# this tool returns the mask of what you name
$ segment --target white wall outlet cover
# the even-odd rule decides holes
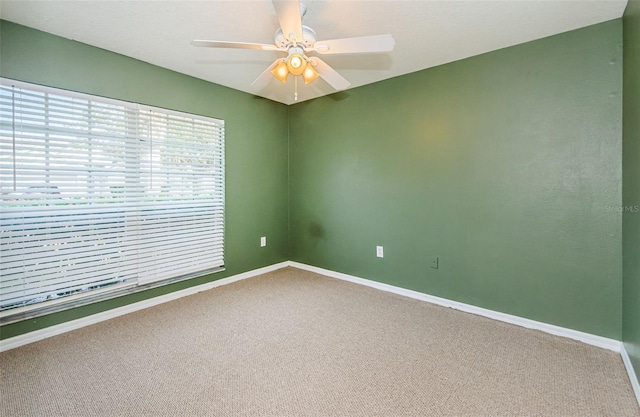
[[[265,247],[267,243],[266,242],[266,237],[261,237],[260,240],[260,245],[261,247]]]
[[[382,258],[384,255],[383,250],[383,246],[377,246],[376,249],[376,256]]]

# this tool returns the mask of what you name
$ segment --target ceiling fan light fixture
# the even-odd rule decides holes
[[[334,89],[338,91],[347,89],[351,84],[333,68],[316,56],[308,57],[308,53],[314,53],[334,55],[346,54],[391,52],[394,48],[396,42],[391,35],[375,35],[327,40],[318,42],[318,37],[313,29],[302,24],[302,18],[307,10],[299,0],[272,0],[278,21],[279,27],[275,32],[273,45],[258,43],[238,42],[207,40],[193,40],[192,45],[202,47],[245,49],[287,53],[287,57],[277,59],[264,70],[252,84],[254,89],[259,90],[265,89],[270,79],[269,73],[286,85],[289,73],[294,76],[295,90],[294,97],[297,101],[297,76],[302,76],[306,84],[311,84],[316,78],[320,77]]]
[[[302,75],[306,85],[310,84],[312,82],[319,77],[319,73],[314,69],[312,65],[307,65]]]
[[[284,60],[283,60],[278,63],[278,64],[271,72],[274,76],[276,78],[279,80],[283,83],[285,83],[289,72],[287,64]]]
[[[302,55],[295,53],[290,56],[287,63],[287,67],[289,72],[294,75],[301,75],[304,71],[306,66],[306,60]]]

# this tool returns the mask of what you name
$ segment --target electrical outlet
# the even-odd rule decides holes
[[[260,245],[261,247],[265,247],[267,244],[266,237],[261,237],[260,240]]]
[[[439,267],[439,261],[438,257],[433,257],[431,258],[430,267],[434,269],[438,269]]]
[[[383,246],[377,246],[376,249],[376,256],[380,258],[383,258],[384,255],[383,250]]]

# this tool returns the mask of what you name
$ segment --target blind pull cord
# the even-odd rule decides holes
[[[13,191],[16,192],[17,188],[17,180],[16,157],[16,145],[15,112],[15,86],[12,86],[12,154],[13,176]]]

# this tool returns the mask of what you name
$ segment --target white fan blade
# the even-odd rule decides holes
[[[378,35],[361,37],[337,39],[317,42],[314,47],[319,54],[344,54],[367,53],[388,52],[393,50],[395,45],[395,41],[391,35]]]
[[[282,59],[278,59],[268,66],[266,70],[258,76],[258,77],[252,84],[252,86],[259,90],[267,86],[270,81],[274,78],[271,72]]]
[[[315,65],[314,68],[318,72],[320,77],[322,78],[328,83],[335,89],[339,91],[347,89],[351,85],[350,82],[343,77],[331,67],[323,61],[316,57],[310,58]]]
[[[273,4],[284,36],[289,39],[291,34],[294,34],[298,42],[303,41],[301,19],[301,12],[299,0],[273,0]]]
[[[201,40],[194,40],[190,43],[194,46],[203,47],[224,48],[245,49],[263,50],[270,51],[276,50],[280,49],[274,45],[254,43],[234,42],[219,41]]]

